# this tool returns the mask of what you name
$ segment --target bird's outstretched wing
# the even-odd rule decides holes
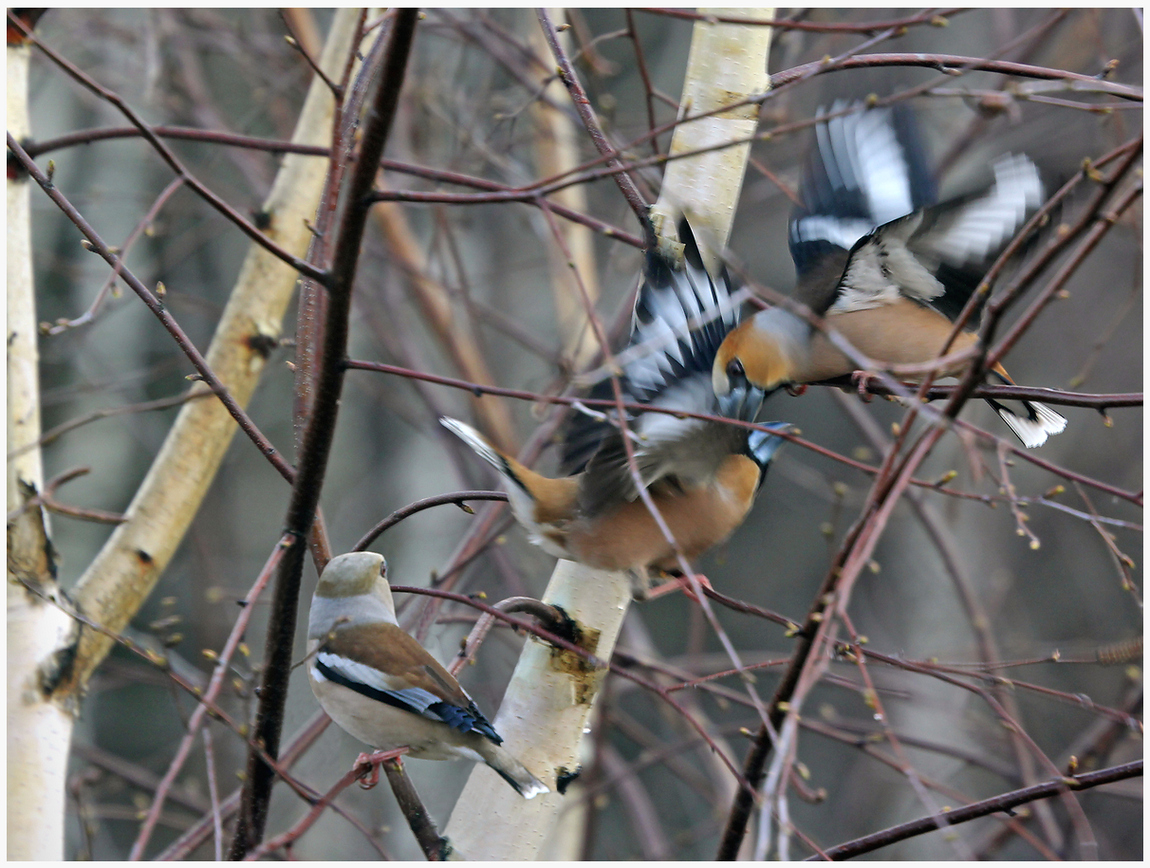
[[[819,109],[818,116],[823,119],[815,126],[815,146],[811,148],[798,193],[803,204],[793,212],[789,226],[790,251],[800,278],[827,258],[850,251],[858,241],[878,227],[936,202],[936,192],[914,114],[904,105],[866,110],[839,100],[829,110]],[[834,298],[830,299],[807,301],[821,315]],[[832,116],[853,108],[849,114]]]
[[[938,204],[923,143],[911,110],[901,106],[856,111],[820,121],[815,128],[815,141],[799,192],[803,201],[790,220],[790,248],[806,297],[801,299],[818,314],[870,309],[897,301],[901,296],[932,307],[951,320],[957,316],[996,257],[1044,199],[1043,186],[1036,166],[1024,155],[1007,155],[994,162],[994,183],[979,191]],[[844,263],[840,281],[802,279],[827,262]],[[829,112],[819,111],[823,118],[850,107],[837,101]]]
[[[684,218],[678,230],[685,249],[683,263],[672,262],[656,250],[648,252],[642,283],[635,303],[630,341],[615,357],[623,372],[619,379],[623,400],[687,412],[717,413],[753,420],[759,405],[722,407],[715,397],[711,385],[711,366],[724,337],[738,321],[738,302],[733,300],[729,276],[724,268],[715,278],[705,269],[694,234]],[[571,420],[564,442],[562,462],[565,472],[587,471],[581,506],[590,512],[611,501],[635,499],[639,493],[630,469],[620,431],[607,412],[602,417],[580,413]],[[626,416],[636,462],[646,487],[673,473],[692,475],[693,468],[711,466],[703,435],[713,423],[659,413],[639,413]],[[614,395],[610,380],[603,380],[594,387],[589,397],[611,399]],[[728,446],[717,442],[709,448],[721,451]]]

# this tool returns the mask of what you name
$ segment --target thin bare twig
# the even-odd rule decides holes
[[[1083,790],[1143,775],[1143,761],[1138,761],[1079,775],[1068,776],[1010,792],[962,807],[943,812],[937,815],[923,818],[827,849],[828,857],[835,860],[851,858],[933,830],[940,824],[955,825],[1000,812],[1011,813],[1015,807],[1040,799],[1050,798],[1068,790]]]
[[[245,433],[285,479],[291,479],[294,471],[238,404],[208,365],[204,358],[155,294],[127,269],[74,206],[66,199],[9,134],[7,139],[9,150],[50,198],[91,243],[93,251],[100,255],[113,268],[118,269],[121,277],[160,321],[195,368],[199,376],[220,400]]]
[[[621,192],[644,229],[645,247],[650,248],[657,242],[647,215],[648,206],[628,175],[627,170],[618,153],[607,139],[599,124],[585,91],[575,75],[571,62],[557,36],[555,28],[546,9],[540,8],[537,13],[546,40],[558,65],[558,70],[561,80],[568,90],[577,111],[587,130],[589,136],[610,167],[617,170],[613,177]]]
[[[296,257],[280,247],[206,185],[199,181],[161,140],[150,126],[116,93],[104,87],[35,37],[16,16],[9,12],[8,22],[15,23],[40,50],[71,78],[88,90],[115,107],[135,126],[168,166],[193,190],[252,240],[302,274],[318,279],[324,279],[323,273],[307,262]]]

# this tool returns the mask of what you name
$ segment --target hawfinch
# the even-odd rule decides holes
[[[308,675],[315,697],[333,721],[356,738],[382,751],[406,747],[411,757],[438,760],[467,759],[486,763],[527,800],[550,790],[502,746],[502,740],[457,681],[419,643],[398,626],[383,556],[370,552],[352,552],[331,559],[324,570],[312,599],[308,633]]]
[[[564,464],[578,473],[558,480],[542,476],[497,449],[471,427],[448,417],[440,421],[499,472],[505,483],[513,513],[534,543],[553,555],[600,569],[631,572],[636,600],[648,597],[649,569],[678,574],[678,556],[640,496],[618,425],[606,414],[576,416],[564,443]],[[711,363],[736,314],[725,271],[715,280],[705,270],[689,227],[684,220],[679,231],[685,246],[685,263],[673,263],[663,254],[649,251],[644,277],[636,302],[629,345],[615,357],[623,372],[620,380],[624,401],[753,422],[764,394],[753,386],[739,385],[717,399],[710,385]],[[743,522],[764,479],[767,466],[784,439],[773,432],[790,430],[786,423],[767,423],[761,431],[718,422],[647,412],[627,419],[638,475],[688,562],[727,538]],[[610,381],[599,382],[593,397],[612,397]]]
[[[1024,155],[1007,155],[993,163],[994,183],[984,191],[935,205],[935,191],[911,112],[902,106],[857,111],[817,123],[816,142],[800,187],[801,205],[790,218],[789,244],[799,278],[794,296],[869,358],[893,365],[928,362],[939,357],[955,320],[997,256],[1044,199],[1043,187],[1034,164]],[[806,320],[782,307],[772,307],[737,325],[721,346],[713,364],[713,387],[719,397],[751,385],[769,392],[781,385],[806,383],[848,375],[857,367]],[[1005,403],[986,399],[1026,447],[1037,447],[1064,428],[1067,420],[1043,404],[1025,401]],[[951,344],[948,355],[965,349],[978,342],[974,331],[963,331]],[[1002,384],[1012,382],[1000,364],[991,372]],[[963,362],[943,372],[956,375]],[[836,102],[833,113],[846,107]]]

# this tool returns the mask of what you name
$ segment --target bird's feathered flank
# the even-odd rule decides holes
[[[383,557],[371,552],[353,552],[331,559],[321,576],[309,614],[308,678],[320,705],[338,725],[359,740],[385,751],[405,746],[412,757],[442,760],[464,758],[484,762],[526,798],[550,791],[501,745],[502,739],[452,675],[397,624]]]

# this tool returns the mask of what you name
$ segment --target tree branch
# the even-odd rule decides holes
[[[942,826],[953,826],[996,813],[1013,814],[1013,809],[1027,803],[1056,796],[1066,792],[1083,790],[1143,775],[1143,760],[1133,762],[1093,772],[1070,776],[1001,794],[997,796],[887,829],[859,839],[826,849],[826,855],[833,860],[853,858],[891,844],[937,830]],[[821,857],[813,856],[807,861],[819,861]]]
[[[264,673],[254,732],[255,738],[273,758],[278,751],[299,602],[299,592],[307,535],[316,513],[334,433],[343,381],[353,282],[370,203],[368,197],[398,103],[418,14],[416,9],[398,9],[389,34],[381,74],[370,97],[358,155],[343,192],[331,269],[322,274],[328,295],[315,400],[306,428],[284,529],[293,539],[277,573],[265,651]],[[250,751],[240,815],[230,853],[231,858],[242,858],[263,836],[274,773],[258,752]]]

